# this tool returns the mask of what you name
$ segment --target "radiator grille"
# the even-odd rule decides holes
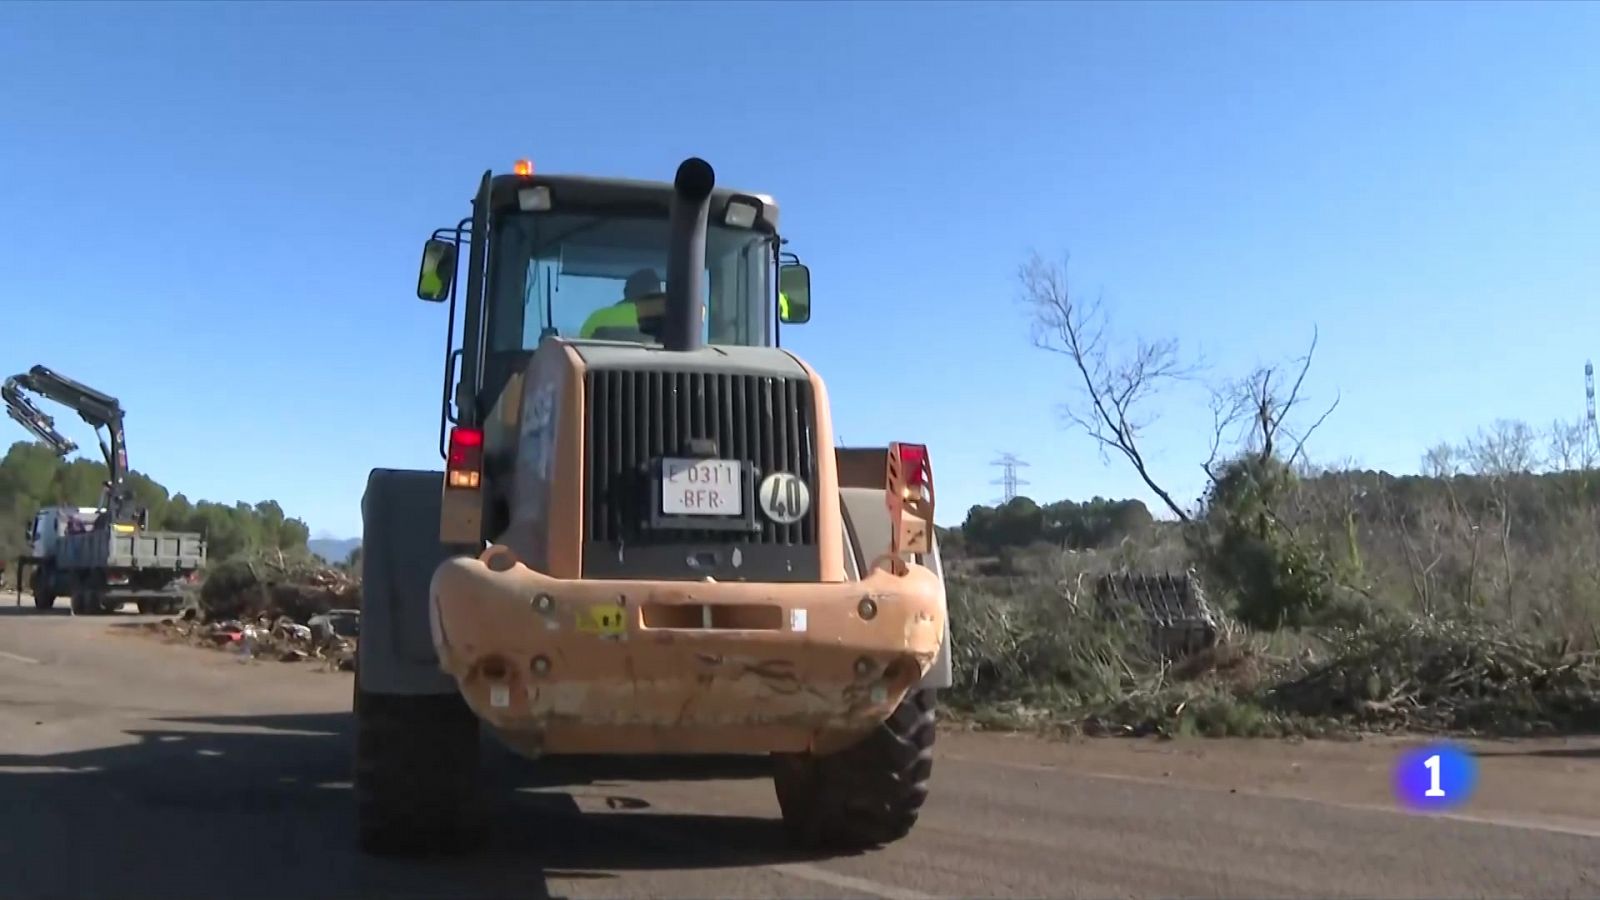
[[[588,539],[595,542],[622,542],[632,545],[691,542],[810,546],[816,545],[816,460],[814,407],[808,379],[738,374],[668,371],[590,370],[586,376],[585,501]],[[652,496],[651,462],[658,457],[684,455],[688,440],[714,440],[720,458],[750,461],[756,468],[756,481],[775,470],[797,473],[812,491],[813,503],[803,520],[790,524],[776,524],[757,512],[758,532],[680,530],[654,532],[648,527]]]

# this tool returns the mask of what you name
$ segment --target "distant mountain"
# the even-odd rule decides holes
[[[332,564],[342,564],[354,550],[361,545],[361,539],[357,538],[342,539],[338,538],[315,538],[308,540],[307,545],[311,552]]]

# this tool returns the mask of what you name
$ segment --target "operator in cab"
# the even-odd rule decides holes
[[[655,269],[643,268],[634,272],[625,283],[622,300],[597,310],[586,319],[580,330],[580,338],[592,338],[601,329],[623,329],[642,332],[656,336],[664,306],[662,281]]]

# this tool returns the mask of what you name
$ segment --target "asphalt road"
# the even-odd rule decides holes
[[[298,898],[335,897],[741,896],[954,897],[999,896],[1596,896],[1600,890],[1600,743],[1570,742],[1485,745],[1479,803],[1455,818],[1403,815],[1387,801],[1387,763],[1395,748],[1381,744],[1085,741],[1071,744],[953,732],[941,735],[932,798],[917,832],[899,845],[857,856],[803,857],[786,850],[776,823],[776,804],[761,761],[527,763],[490,750],[490,770],[500,790],[491,845],[474,858],[409,864],[369,859],[354,851],[348,765],[350,755],[349,676],[303,664],[241,663],[223,653],[161,643],[124,627],[141,617],[73,618],[6,606],[0,612],[0,891],[6,897]]]

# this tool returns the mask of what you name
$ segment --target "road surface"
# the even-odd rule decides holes
[[[804,857],[785,850],[775,819],[776,805],[760,764],[618,762],[600,766],[534,765],[490,752],[490,771],[500,791],[491,846],[475,858],[415,863],[373,860],[354,852],[348,776],[350,676],[304,664],[240,663],[224,653],[164,643],[124,627],[142,617],[79,618],[6,607],[0,619],[0,896],[228,898],[641,896],[844,897],[1129,896],[1596,896],[1600,886],[1600,741],[1483,744],[1479,797],[1456,819],[1395,812],[1386,785],[1395,743],[1044,741],[1031,738],[949,732],[941,734],[932,799],[912,838],[884,850],[854,856]]]

